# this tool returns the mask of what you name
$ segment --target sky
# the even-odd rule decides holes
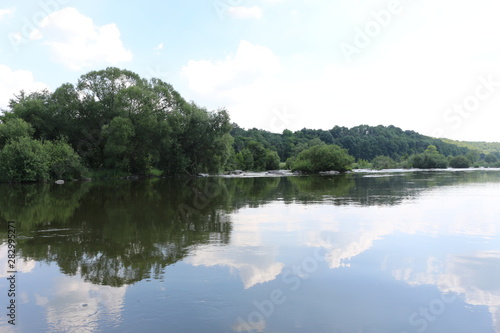
[[[244,128],[257,128],[279,133],[285,129],[296,130],[307,128],[328,130],[335,126],[392,125],[431,136],[470,141],[500,141],[498,126],[500,102],[500,28],[497,0],[295,0],[153,0],[149,1],[85,0],[0,0],[0,109],[7,109],[9,99],[20,91],[53,90],[65,83],[76,83],[82,74],[112,66],[130,70],[145,78],[159,78],[171,84],[184,98],[210,110],[226,108],[233,122]]]

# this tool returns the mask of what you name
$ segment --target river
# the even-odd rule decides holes
[[[362,171],[342,175],[167,179],[67,182],[63,185],[49,184],[0,184],[0,307],[0,332],[293,332],[364,333],[459,332],[500,333],[500,169],[419,171],[412,170]],[[9,267],[8,235],[15,235],[15,266]],[[14,318],[7,316],[12,299],[15,305]],[[16,297],[8,295],[13,286]]]

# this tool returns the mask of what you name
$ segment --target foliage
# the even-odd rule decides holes
[[[471,167],[472,163],[471,163],[470,159],[462,155],[461,156],[457,156],[451,157],[449,163],[450,167],[455,168],[467,168]]]
[[[374,126],[362,125],[351,128],[336,126],[329,130],[322,130],[304,129],[293,132],[285,129],[281,134],[255,129],[244,130],[234,123],[231,133],[235,139],[233,146],[236,153],[240,152],[245,146],[246,142],[253,140],[259,142],[266,148],[276,151],[281,161],[285,161],[299,153],[303,150],[319,144],[335,144],[348,150],[350,154],[358,160],[362,159],[370,161],[379,156],[388,156],[397,161],[402,157],[422,153],[430,145],[435,145],[443,155],[448,156],[464,155],[470,150],[466,147],[462,147],[437,139],[425,136],[412,131],[405,131],[394,126]]]
[[[357,159],[359,160],[355,163],[353,163],[352,168],[355,169],[372,169],[373,167],[372,163],[369,162],[369,161],[362,159]]]
[[[493,164],[497,162],[498,160],[497,156],[495,154],[491,153],[485,156],[484,161],[487,163],[491,163]]]
[[[105,162],[105,167],[109,169],[116,169],[129,172],[131,168],[131,160],[133,157],[132,151],[133,143],[133,139],[135,132],[131,119],[117,116],[108,125],[104,125],[102,130],[103,136],[107,140],[104,148]]]
[[[59,151],[55,162],[47,161],[49,175],[45,175],[42,167],[36,175],[19,170],[19,175],[3,175],[3,179],[45,179],[49,177],[73,177],[87,167],[90,173],[107,170],[114,174],[132,174],[149,175],[153,169],[165,175],[195,175],[199,173],[217,173],[227,169],[262,170],[278,169],[285,160],[287,167],[314,170],[321,164],[319,160],[297,158],[314,147],[334,145],[346,150],[358,161],[353,167],[369,167],[368,161],[373,161],[375,168],[394,167],[396,161],[407,167],[443,167],[447,156],[465,155],[472,163],[494,165],[500,157],[500,146],[485,143],[465,144],[433,138],[392,126],[374,126],[362,125],[350,128],[336,126],[329,130],[302,129],[294,132],[285,129],[282,133],[273,133],[255,128],[247,130],[231,123],[227,111],[223,109],[211,111],[185,100],[171,85],[156,78],[147,80],[128,70],[110,67],[82,75],[74,85],[69,83],[63,84],[52,93],[46,90],[30,93],[22,91],[10,101],[8,110],[0,118],[0,149],[5,149],[9,144],[23,142],[22,150],[30,151],[27,145],[35,146],[43,142],[47,143],[46,150]],[[422,152],[429,146],[436,147],[437,156],[432,151]],[[9,154],[9,163],[13,163],[13,157]],[[332,167],[327,163],[320,168]],[[37,143],[27,140],[21,138],[34,139]],[[55,145],[50,150],[50,141]],[[25,154],[23,158],[32,158]]]
[[[22,137],[17,140],[9,142],[0,152],[0,176],[2,181],[27,182],[43,181],[49,179],[49,155],[41,142],[27,137]]]
[[[443,168],[447,168],[448,164],[448,161],[446,157],[438,152],[437,147],[433,145],[429,145],[424,153],[412,155],[409,160],[412,167],[422,169]]]
[[[393,159],[388,156],[383,156],[379,155],[372,160],[373,168],[378,170],[385,169],[392,169],[396,167],[396,163]]]
[[[10,110],[2,117],[3,121],[23,121],[29,123],[33,129],[27,133],[35,139],[46,142],[63,138],[81,158],[83,164],[91,170],[115,169],[121,173],[148,174],[154,168],[167,175],[180,174],[194,175],[201,172],[215,173],[224,169],[232,153],[233,138],[229,134],[231,127],[228,114],[225,110],[208,111],[192,103],[187,102],[167,83],[155,78],[148,81],[129,71],[111,67],[103,70],[90,72],[81,76],[76,85],[64,84],[52,93],[45,91],[28,94],[22,92],[10,101]],[[0,140],[5,141],[14,135],[0,135]],[[7,124],[1,124],[2,130]]]
[[[351,169],[351,165],[354,161],[353,157],[349,155],[346,149],[343,149],[336,145],[317,145],[300,152],[292,163],[291,167],[292,171],[300,171],[310,173],[316,173],[322,171],[338,171],[343,172]]]
[[[45,181],[51,179],[69,179],[79,177],[84,170],[79,157],[69,145],[63,141],[58,141],[41,143],[40,141],[27,137],[22,137],[17,140],[11,141],[0,151],[0,173],[2,181],[25,182]]]
[[[474,150],[478,151],[482,155],[493,154],[500,158],[500,142],[476,142],[462,141],[458,141],[447,139],[441,139],[446,143],[454,144],[460,147],[465,147],[470,150]]]
[[[49,171],[52,179],[68,179],[79,178],[84,170],[80,157],[76,153],[70,145],[63,141],[59,140],[52,142],[48,141],[43,144],[43,147],[47,154],[49,161]]]
[[[260,171],[265,170],[273,170],[278,169],[280,164],[280,160],[277,152],[271,150],[266,148],[261,144],[253,140],[246,141],[243,149],[234,155],[234,161],[233,165],[235,169]]]
[[[33,135],[34,131],[33,127],[28,123],[22,119],[17,118],[13,118],[0,125],[0,149],[4,147],[7,142],[23,137],[30,137]]]

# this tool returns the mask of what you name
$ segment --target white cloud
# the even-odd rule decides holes
[[[274,55],[270,49],[262,46],[255,45],[247,41],[241,41],[235,55],[227,56],[226,60],[214,62],[207,60],[190,60],[187,65],[182,68],[182,74],[187,80],[189,87],[196,92],[202,94],[213,94],[211,93],[223,94],[228,91],[236,91],[239,87],[252,85],[260,81],[264,77],[272,75],[278,72],[281,67],[279,58]]]
[[[49,87],[44,83],[35,81],[32,72],[25,70],[13,70],[9,67],[5,65],[0,64],[0,108],[6,108],[10,99],[16,94],[23,90],[27,92],[31,92],[46,89]]]
[[[237,19],[259,19],[263,16],[261,7],[256,6],[250,7],[236,6],[234,7],[229,7],[227,10],[228,15],[232,18]]]
[[[162,43],[158,44],[154,49],[155,50],[162,50],[164,48],[164,44]]]
[[[294,46],[295,40],[282,40],[271,48],[252,44],[251,49],[264,48],[278,61],[281,71],[255,71],[250,79],[244,80],[245,71],[239,67],[238,57],[244,51],[240,45],[235,56],[213,60],[192,60],[183,68],[193,95],[188,97],[212,108],[223,106],[227,108],[233,121],[246,128],[254,127],[271,130],[272,111],[278,105],[284,105],[295,112],[295,120],[287,125],[293,130],[298,130],[304,127],[329,129],[336,125],[353,126],[361,124],[378,125],[395,125],[404,129],[411,129],[427,135],[433,135],[441,130],[442,136],[465,140],[500,141],[500,137],[494,121],[500,102],[500,88],[468,118],[463,118],[459,128],[453,128],[445,113],[448,109],[474,92],[480,76],[492,75],[496,81],[500,81],[500,57],[499,38],[500,21],[495,18],[496,1],[484,0],[484,7],[465,2],[435,1],[404,2],[401,13],[393,16],[387,26],[382,28],[358,54],[353,54],[351,64],[344,58],[340,46],[341,42],[353,43],[358,28],[363,29],[368,22],[375,22],[371,13],[387,9],[388,2],[380,0],[376,4],[360,1],[332,5],[331,11],[344,12],[346,19],[328,23],[326,19],[309,20],[310,16],[323,18],[329,10],[309,12],[301,8],[283,11],[292,22],[304,21],[303,31],[307,32],[307,42],[300,44],[300,50]],[[247,65],[262,66],[262,58],[250,59]],[[270,34],[275,34],[276,26],[269,29]],[[470,24],[463,24],[465,16]]]
[[[40,32],[33,34],[33,37],[44,37],[45,44],[49,46],[56,61],[61,63],[68,68],[74,70],[95,66],[102,63],[115,65],[119,63],[127,62],[132,60],[132,52],[125,48],[120,38],[120,32],[118,28],[115,24],[109,24],[101,26],[95,25],[92,19],[82,14],[74,8],[68,7],[47,16],[40,24]]]
[[[1,20],[5,17],[7,17],[11,15],[15,10],[14,8],[7,8],[5,9],[0,9],[0,20]]]
[[[0,20],[4,18],[4,17],[8,17],[9,16],[15,12],[15,9],[13,8],[8,8],[4,9],[0,9]]]

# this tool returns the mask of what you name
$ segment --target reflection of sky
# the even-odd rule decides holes
[[[208,247],[198,249],[196,255],[185,261],[195,266],[203,265],[208,267],[218,265],[225,266],[238,271],[245,288],[246,289],[258,284],[273,280],[280,274],[284,264],[275,261],[276,249],[269,247],[255,246],[257,247],[239,247],[234,245],[221,251],[217,249],[213,250]]]
[[[120,323],[121,319],[121,310],[127,287],[125,286],[118,288],[107,286],[101,286],[82,281],[81,277],[76,277],[60,276],[54,280],[54,291],[49,295],[35,294],[36,304],[45,308],[47,315],[47,321],[51,330],[57,332],[93,332],[98,331],[100,324],[104,321],[109,321],[116,324]]]
[[[500,187],[496,184],[476,184],[459,187],[441,187],[427,191],[422,197],[394,206],[382,206],[356,207],[321,204],[302,205],[274,203],[256,209],[250,208],[242,209],[232,217],[233,227],[230,246],[215,251],[208,248],[199,248],[188,261],[192,264],[211,266],[220,265],[237,269],[246,288],[276,279],[287,266],[297,260],[296,256],[287,254],[285,250],[298,244],[308,247],[320,248],[326,252],[325,259],[331,269],[349,266],[358,257],[370,251],[376,243],[386,241],[392,235],[407,235],[408,245],[423,237],[428,240],[422,244],[422,251],[418,251],[418,244],[413,244],[409,250],[396,251],[380,263],[381,268],[390,272],[396,280],[404,281],[411,286],[435,285],[442,293],[450,292],[463,295],[464,301],[471,305],[487,307],[492,316],[496,331],[500,332],[500,250],[498,218],[500,214]]]
[[[61,275],[57,266],[36,264],[32,260],[25,262],[17,262],[16,288],[17,316],[17,322],[15,328],[5,322],[5,316],[1,316],[0,323],[0,332],[98,332],[103,324],[116,325],[122,321],[122,311],[124,298],[127,290],[127,286],[117,288],[108,286],[102,286],[83,281],[79,274],[75,276]],[[9,301],[2,291],[2,306]],[[1,285],[3,292],[4,288],[4,278],[2,278]]]
[[[174,332],[198,332],[202,328],[214,333],[245,328],[244,320],[256,310],[256,305],[268,300],[271,290],[282,290],[286,302],[278,306],[273,314],[258,320],[252,327],[261,331],[330,332],[385,332],[418,331],[407,322],[410,315],[447,293],[458,296],[427,332],[450,331],[449,325],[460,328],[452,332],[468,332],[469,326],[480,324],[476,332],[500,332],[500,226],[499,185],[476,185],[434,188],[425,192],[419,197],[394,206],[342,206],[321,202],[306,205],[276,201],[256,208],[242,208],[232,215],[232,230],[229,245],[222,245],[216,241],[193,246],[184,260],[165,268],[162,280],[143,280],[133,285],[116,288],[91,284],[76,276],[63,275],[55,264],[38,264],[30,260],[18,264],[20,299],[24,313],[29,313],[35,323],[46,323],[40,327],[23,320],[19,332],[45,331],[52,332],[95,332],[152,331],[167,327]],[[316,249],[326,260],[314,264],[311,272],[294,273],[293,268],[310,261]],[[0,264],[6,265],[6,249],[4,245],[1,250]],[[4,331],[5,318],[0,318],[0,331]],[[0,275],[8,271],[2,265]],[[3,276],[0,286],[6,285]]]
[[[3,243],[0,247],[0,278],[8,277],[11,274],[7,274],[7,271],[11,271],[8,266],[8,245]],[[34,260],[26,260],[16,259],[15,268],[17,272],[29,272],[35,267],[36,263]]]

